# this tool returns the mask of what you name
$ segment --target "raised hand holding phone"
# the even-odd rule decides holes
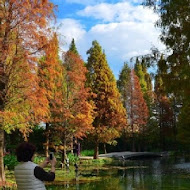
[[[49,155],[49,159],[51,166],[51,172],[55,172],[55,168],[56,162],[57,162],[55,157],[53,153],[50,153]]]
[[[50,160],[53,160],[54,155],[53,152],[50,152],[49,157]]]

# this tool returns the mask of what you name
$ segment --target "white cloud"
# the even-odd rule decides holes
[[[112,9],[112,6],[114,5],[109,4],[101,3],[103,4],[99,4],[94,6],[87,6],[85,9],[78,12],[78,15],[83,16],[90,17],[94,17],[96,19],[100,19],[106,21],[112,21],[114,18],[115,12],[116,11]]]
[[[164,49],[164,46],[159,40],[160,31],[153,26],[158,17],[152,10],[145,8],[141,6],[134,6],[126,2],[122,2],[115,4],[107,4],[103,3],[98,5],[92,6],[88,6],[83,10],[77,13],[83,16],[88,17],[92,17],[101,20],[100,24],[96,24],[87,31],[78,21],[70,19],[65,19],[61,21],[63,24],[61,28],[61,34],[65,36],[68,44],[74,36],[76,43],[79,52],[86,61],[87,56],[86,52],[91,46],[92,40],[97,40],[105,51],[109,63],[111,68],[116,76],[117,76],[123,65],[123,62],[129,60],[132,56],[143,55],[149,53],[152,46],[158,47],[160,49]]]
[[[91,29],[88,33],[89,38],[93,39],[97,39],[102,45],[108,55],[113,58],[113,55],[119,59],[123,61],[130,59],[133,55],[134,56],[146,54],[150,51],[151,46],[157,46],[161,48],[162,48],[161,42],[160,44],[159,41],[159,31],[155,29],[154,25],[150,23],[122,22],[120,23],[99,24],[91,28]]]
[[[113,4],[103,3],[93,6],[88,6],[84,9],[78,12],[77,14],[81,16],[88,17],[93,17],[93,18],[102,20],[106,22],[115,22],[115,21],[119,22],[126,21],[145,22],[153,22],[158,19],[158,17],[151,9],[141,6],[143,5],[135,6],[134,6],[128,2],[119,2],[121,3]]]
[[[77,41],[83,38],[86,32],[83,25],[81,25],[79,21],[71,19],[61,19],[59,20],[57,25],[58,29],[58,33],[64,46],[62,46],[64,50],[67,50],[69,45],[70,45],[72,38],[74,38],[76,42]]]

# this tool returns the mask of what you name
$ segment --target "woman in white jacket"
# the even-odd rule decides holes
[[[43,181],[53,181],[55,178],[55,167],[56,161],[55,157],[51,160],[47,157],[42,164],[40,166],[34,163],[33,164],[34,154],[36,149],[34,145],[30,144],[31,143],[24,142],[17,147],[16,151],[17,159],[19,163],[15,168],[15,176],[18,190],[46,190],[45,186]],[[47,166],[50,162],[51,166],[51,170],[50,172],[46,172],[43,168]]]

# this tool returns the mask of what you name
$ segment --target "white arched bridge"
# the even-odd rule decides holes
[[[165,156],[168,154],[164,152],[160,153],[150,152],[111,152],[113,153],[101,154],[100,153],[99,157],[108,157],[113,158],[126,160],[127,159],[145,158],[152,158]]]

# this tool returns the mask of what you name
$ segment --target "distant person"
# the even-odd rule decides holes
[[[54,181],[55,177],[55,170],[56,160],[54,156],[52,160],[48,158],[46,158],[40,166],[34,163],[33,164],[35,149],[36,151],[36,147],[30,143],[24,142],[17,147],[16,152],[17,159],[19,163],[15,168],[15,176],[18,190],[46,190],[45,186],[43,181]],[[50,172],[46,172],[43,168],[47,166],[50,162],[51,166],[51,170]]]

